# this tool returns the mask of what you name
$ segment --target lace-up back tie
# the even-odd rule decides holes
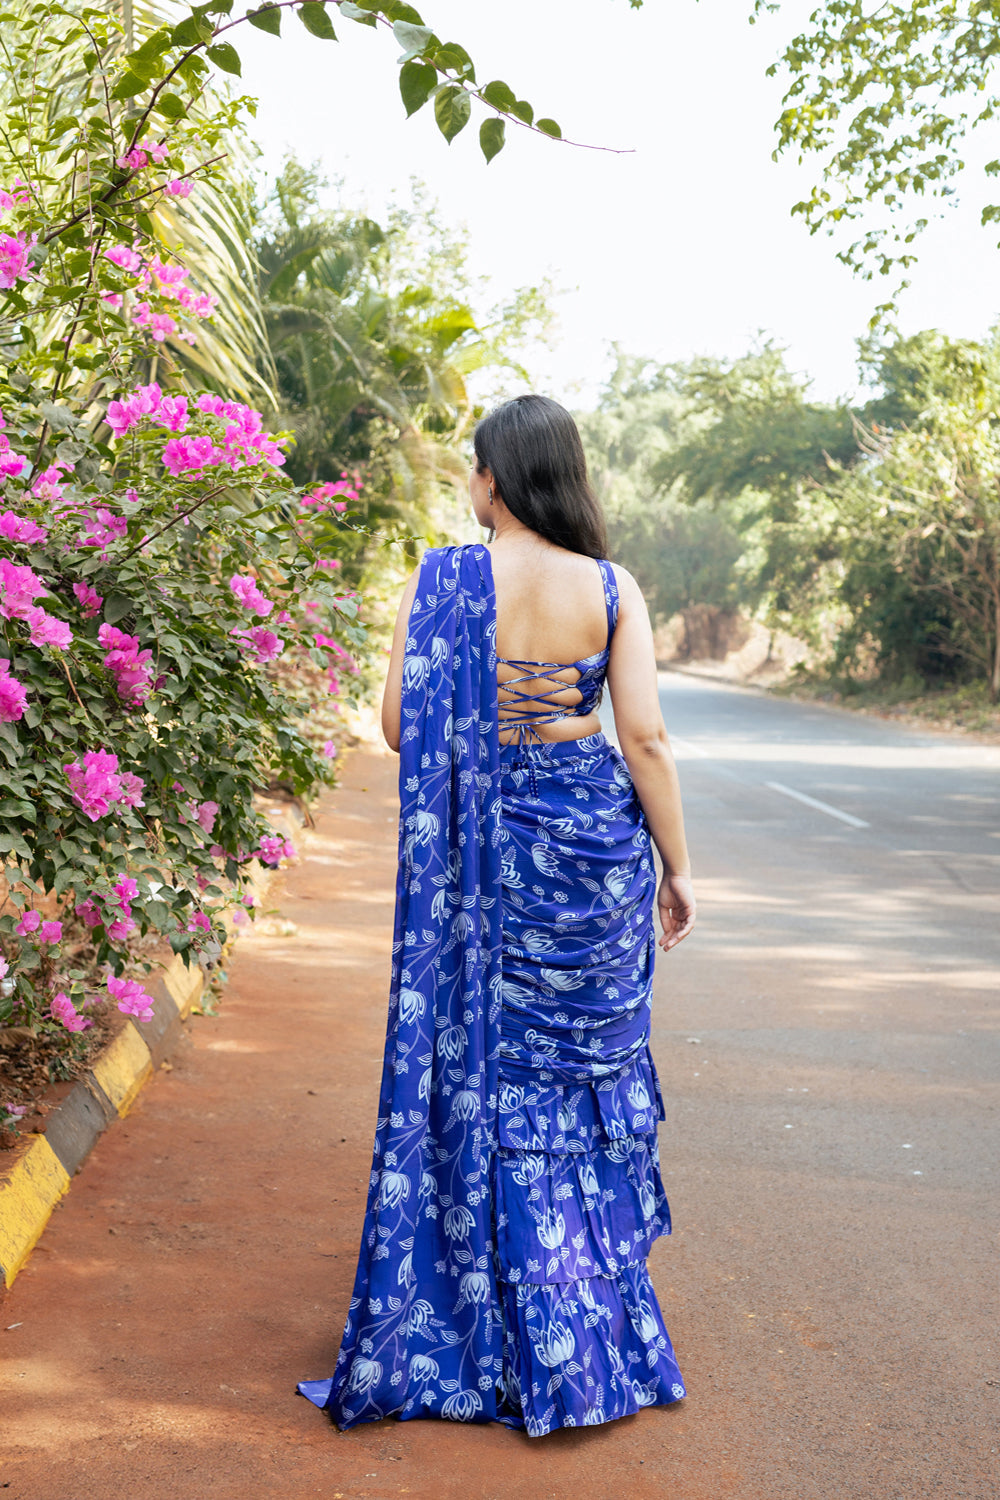
[[[587,716],[596,710],[602,697],[612,639],[618,616],[619,598],[613,569],[607,560],[596,559],[602,577],[608,626],[606,644],[601,651],[571,663],[563,663],[503,658],[498,656],[497,661],[523,674],[506,680],[498,679],[498,686],[505,696],[500,702],[500,730],[515,729],[516,738],[507,742],[517,745],[520,753],[513,763],[513,769],[527,769],[532,797],[537,796],[533,752],[543,748],[545,744],[536,726],[575,716]],[[555,695],[571,688],[580,692],[580,701],[570,706],[557,701]],[[555,674],[574,669],[580,674],[575,682],[566,682]],[[552,687],[541,692],[529,690],[525,685],[550,682]]]

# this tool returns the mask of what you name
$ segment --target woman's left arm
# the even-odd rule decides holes
[[[405,587],[397,615],[381,709],[381,721],[384,738],[392,750],[399,752],[401,729],[401,705],[403,669],[410,611],[416,594],[419,570],[411,575]]]

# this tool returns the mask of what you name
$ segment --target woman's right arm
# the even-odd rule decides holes
[[[619,589],[619,616],[612,642],[607,678],[612,700],[619,743],[664,868],[658,899],[663,935],[659,945],[668,950],[686,937],[694,925],[695,907],[678,778],[659,701],[654,644],[645,601],[637,584],[628,572],[616,564],[615,574]]]
[[[408,580],[404,590],[397,615],[381,709],[381,720],[384,737],[391,750],[399,751],[401,731],[401,711],[402,681],[409,616],[416,593],[419,571],[414,572]]]

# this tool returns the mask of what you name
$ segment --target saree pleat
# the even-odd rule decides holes
[[[408,630],[402,699],[400,856],[389,1024],[368,1206],[349,1319],[333,1379],[301,1382],[298,1389],[344,1428],[387,1415],[503,1422],[538,1436],[556,1427],[599,1423],[684,1396],[684,1387],[645,1264],[652,1242],[671,1228],[658,1160],[657,1124],[665,1115],[649,1044],[655,876],[648,829],[623,760],[600,734],[576,741],[501,747],[498,740],[494,592],[488,551],[474,545],[425,553]]]

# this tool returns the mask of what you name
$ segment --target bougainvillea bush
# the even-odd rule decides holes
[[[207,5],[184,30],[162,28],[129,54],[121,23],[105,9],[25,6],[15,44],[4,38],[7,102],[0,152],[0,856],[0,1026],[48,1039],[70,1060],[83,1044],[94,1004],[149,1018],[141,954],[159,934],[178,952],[218,953],[223,905],[243,899],[241,879],[252,857],[276,865],[291,849],[261,821],[254,795],[277,782],[300,794],[331,778],[332,744],[308,730],[316,678],[335,697],[361,638],[356,598],[340,590],[332,540],[358,494],[356,475],[338,475],[298,491],[283,474],[288,442],[245,396],[205,383],[205,362],[184,360],[221,313],[212,290],[179,255],[169,227],[200,192],[216,194],[235,106],[210,94],[204,50]],[[312,664],[308,693],[295,688],[303,674],[279,669],[292,655]],[[9,1124],[21,1107],[11,1099],[1,1111]]]

